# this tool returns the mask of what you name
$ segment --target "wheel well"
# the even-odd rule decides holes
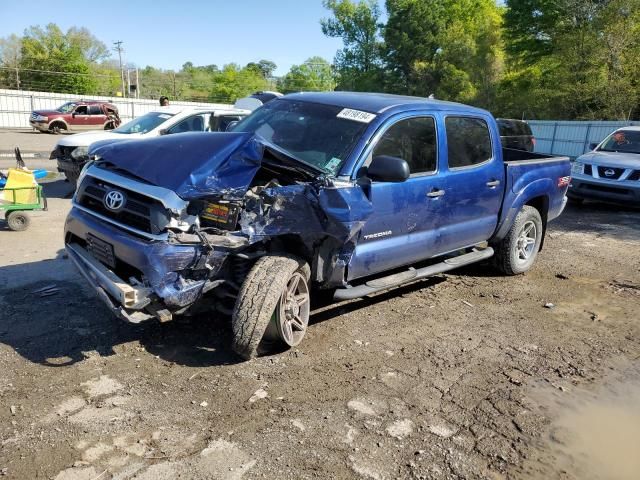
[[[543,234],[540,246],[540,251],[543,248],[546,235],[549,200],[547,196],[541,196],[530,199],[525,205],[530,206],[536,209],[539,213],[541,217],[543,225]]]
[[[271,239],[268,248],[269,252],[284,252],[298,257],[305,260],[311,265],[313,260],[313,247],[304,242],[302,238],[296,235],[282,235]]]
[[[66,130],[67,128],[67,124],[61,120],[55,120],[51,122],[49,126],[50,129],[56,126],[56,125]]]

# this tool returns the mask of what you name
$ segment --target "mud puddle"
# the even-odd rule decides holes
[[[590,391],[554,386],[553,391],[548,389],[537,392],[538,399],[549,411],[555,419],[552,424],[549,437],[544,448],[549,454],[545,462],[552,470],[566,474],[571,477],[589,480],[637,480],[640,476],[640,362],[636,359],[635,363],[616,361],[616,367],[611,367],[613,372],[596,390]]]

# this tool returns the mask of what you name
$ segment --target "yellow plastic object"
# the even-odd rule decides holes
[[[15,196],[15,203],[20,204],[33,204],[37,202],[37,194],[35,188],[37,185],[33,172],[28,170],[16,168],[10,168],[8,171],[7,181],[4,187],[5,191],[0,190],[0,199],[6,203],[14,203],[14,194]],[[10,190],[12,189],[19,189],[17,190]]]

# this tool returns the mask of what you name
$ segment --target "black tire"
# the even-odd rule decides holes
[[[13,231],[24,231],[29,227],[30,223],[30,218],[26,212],[22,211],[18,211],[14,210],[7,213],[6,215],[6,219],[9,229]]]
[[[307,263],[296,257],[285,255],[270,255],[261,258],[255,263],[246,278],[241,288],[234,307],[232,316],[233,350],[244,359],[248,360],[257,356],[261,341],[290,279],[298,272],[308,281],[311,272]]]
[[[530,269],[535,261],[543,238],[543,224],[539,211],[533,207],[529,206],[524,206],[518,214],[510,230],[505,238],[498,244],[494,247],[496,251],[494,258],[494,264],[501,272],[507,275],[516,275],[524,273]],[[527,235],[525,230],[533,225],[534,231],[530,229],[530,234],[534,235],[534,243],[529,243],[532,237]],[[527,240],[523,240],[526,236]]]
[[[49,127],[49,132],[53,134],[59,134],[62,130],[66,130],[66,128],[63,123],[57,122],[53,122]]]

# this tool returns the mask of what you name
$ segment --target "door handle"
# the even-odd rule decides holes
[[[486,183],[487,186],[491,188],[493,188],[499,186],[501,182],[498,180],[494,180]]]
[[[434,198],[436,198],[444,196],[445,192],[445,190],[439,190],[435,189],[427,193],[427,197]]]

